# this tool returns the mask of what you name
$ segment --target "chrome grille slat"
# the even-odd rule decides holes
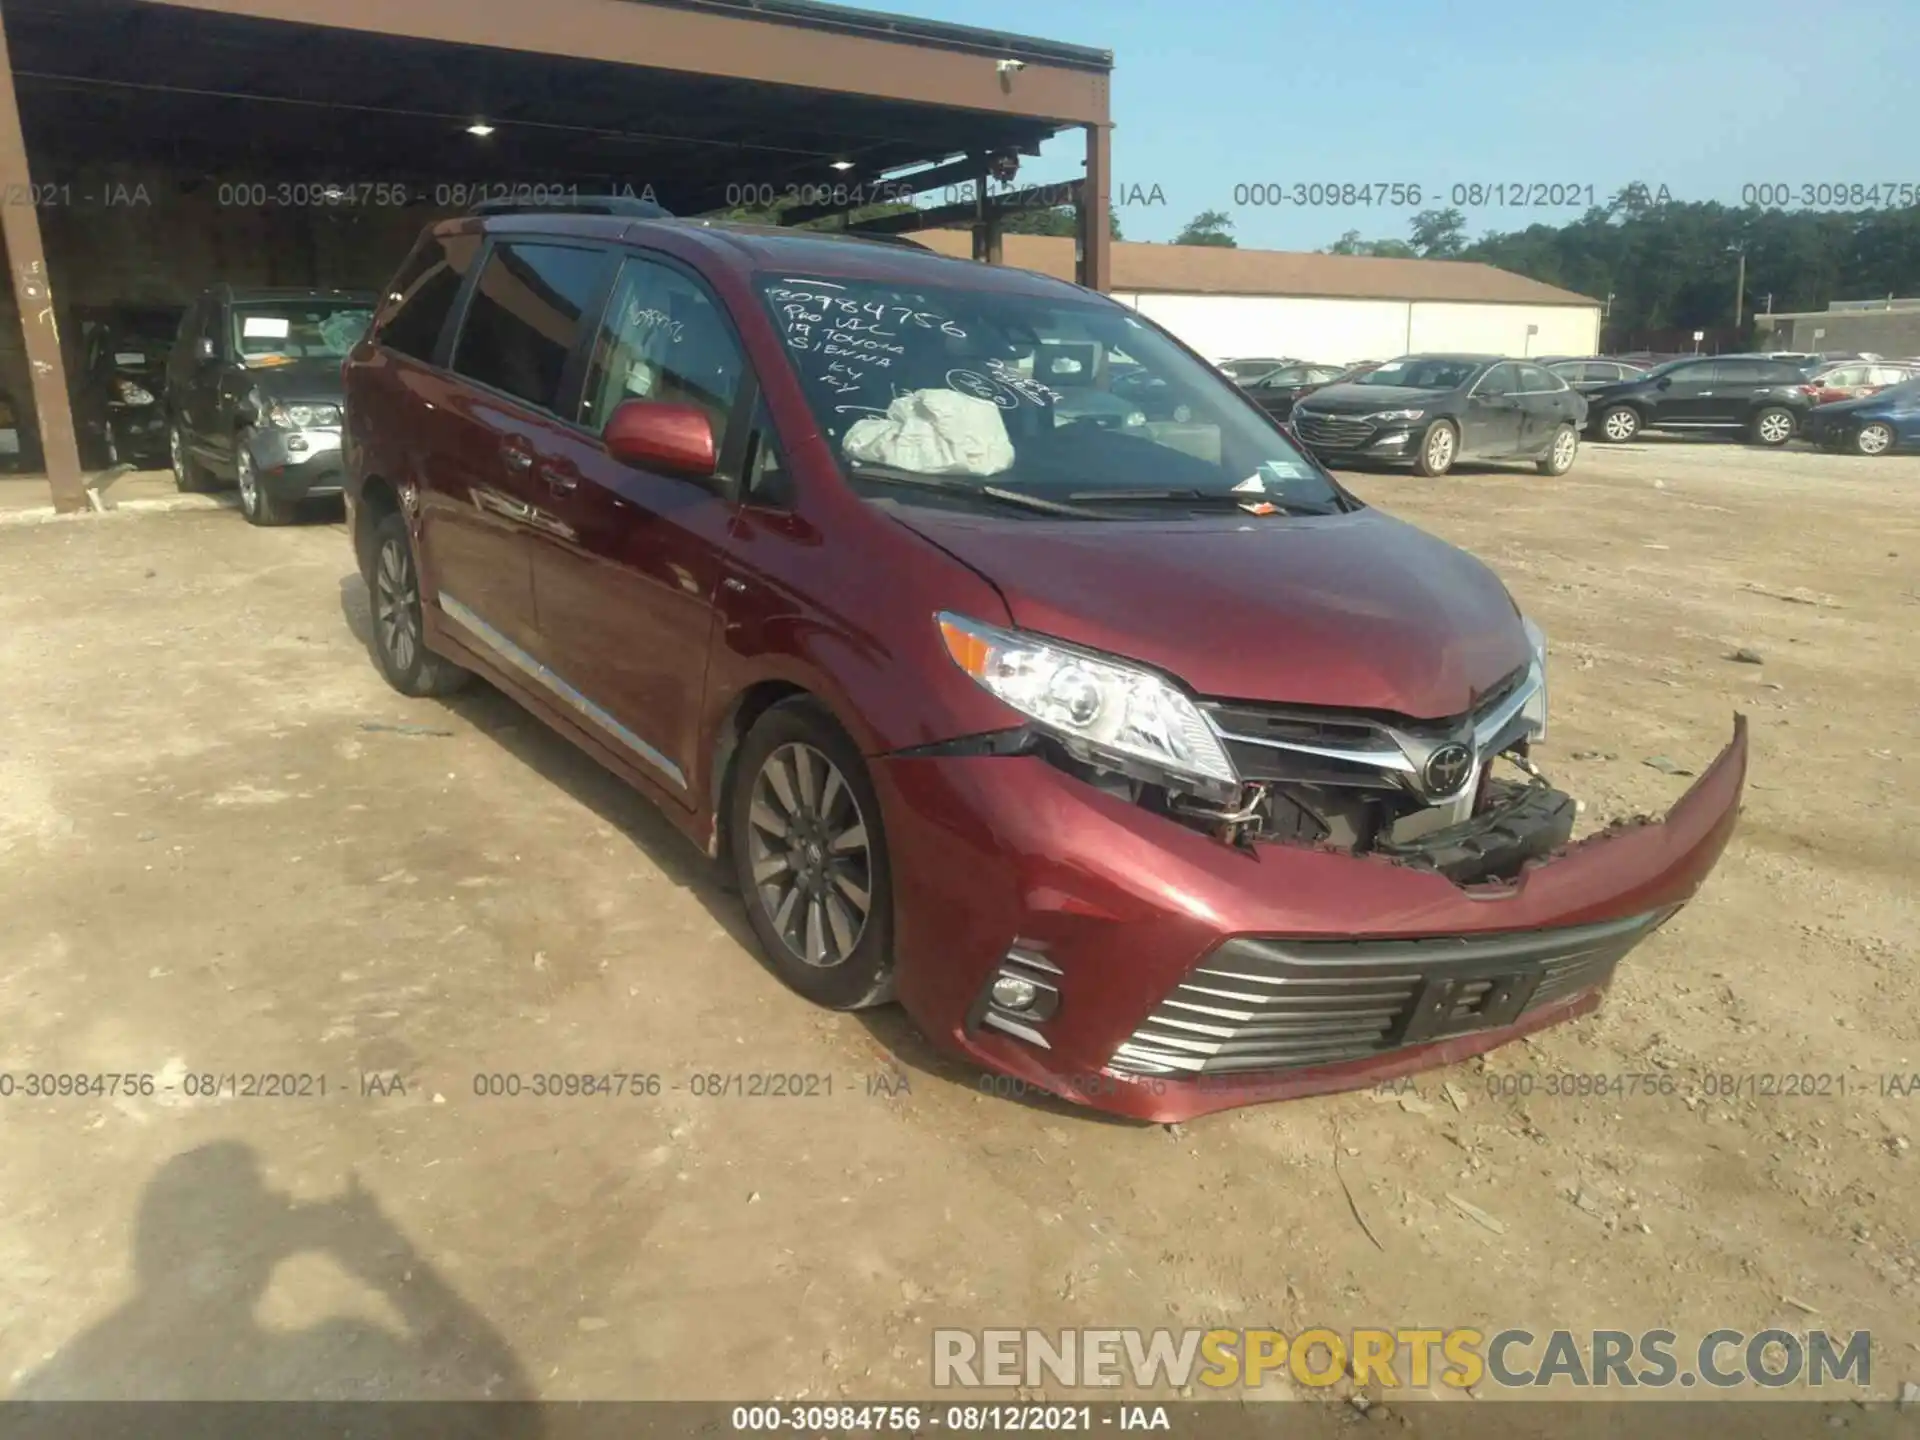
[[[1339,941],[1244,937],[1226,942],[1202,960],[1113,1053],[1107,1067],[1117,1074],[1203,1076],[1283,1071],[1379,1055],[1426,1039],[1403,1040],[1427,996],[1448,1035],[1471,1029],[1482,1005],[1523,1005],[1521,1016],[1608,981],[1621,957],[1672,913],[1669,909],[1613,921],[1551,930],[1389,940]]]

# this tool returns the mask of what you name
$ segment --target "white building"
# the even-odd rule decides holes
[[[1273,355],[1337,364],[1423,352],[1497,353],[1515,356],[1591,355],[1599,348],[1602,305],[1598,301],[1483,264],[1470,262],[1379,258],[1130,242],[1112,243],[1112,296],[1161,324],[1210,360]],[[1071,281],[1074,275],[1074,242],[1070,237],[1004,235],[1002,262]],[[964,257],[971,253],[971,235],[963,231],[927,231],[912,237],[943,253]]]

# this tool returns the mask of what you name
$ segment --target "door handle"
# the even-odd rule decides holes
[[[511,470],[516,471],[530,470],[534,462],[534,454],[528,441],[519,436],[507,436],[500,441],[500,452],[503,463]]]
[[[540,467],[539,474],[552,490],[561,494],[569,493],[576,489],[579,483],[579,476],[568,466],[547,462]]]

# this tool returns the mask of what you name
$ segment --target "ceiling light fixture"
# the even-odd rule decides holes
[[[474,122],[467,127],[467,133],[475,136],[484,138],[494,133],[495,127],[481,119]]]
[[[830,168],[843,172],[854,168],[854,162],[843,159],[838,159],[830,162]]]

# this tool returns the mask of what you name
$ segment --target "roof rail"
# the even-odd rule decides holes
[[[475,204],[468,213],[475,216],[503,215],[529,212],[595,214],[641,219],[673,219],[672,213],[658,204],[630,196],[569,194],[552,200],[535,195],[517,198],[491,199]]]
[[[902,246],[932,253],[930,247],[905,235],[863,232],[858,230],[825,233],[837,233],[875,242]]]

